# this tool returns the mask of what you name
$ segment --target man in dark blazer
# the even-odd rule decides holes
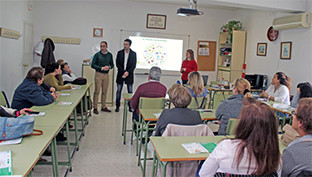
[[[137,58],[136,57],[136,53],[130,49],[132,42],[130,39],[125,39],[124,42],[124,49],[117,52],[116,65],[118,69],[118,71],[116,81],[117,85],[116,100],[116,107],[115,111],[119,113],[120,102],[123,85],[124,81],[127,86],[128,93],[132,93],[132,89],[134,80],[134,76],[133,72],[136,67]],[[129,109],[131,111],[130,106]]]

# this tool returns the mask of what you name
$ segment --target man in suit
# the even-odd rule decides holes
[[[116,81],[117,85],[116,100],[116,107],[115,112],[119,112],[120,102],[123,85],[124,81],[127,86],[128,93],[132,93],[132,90],[134,79],[133,73],[136,66],[137,57],[136,59],[136,53],[130,49],[132,42],[130,39],[125,39],[124,42],[124,49],[117,52],[116,65],[118,69],[118,71]],[[129,110],[131,111],[131,109],[129,106]]]

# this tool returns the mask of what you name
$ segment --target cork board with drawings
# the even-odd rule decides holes
[[[197,50],[197,58],[198,70],[201,71],[215,71],[216,53],[216,41],[198,41]]]

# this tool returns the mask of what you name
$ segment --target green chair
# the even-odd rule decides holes
[[[213,98],[212,99],[212,108],[210,109],[215,109],[220,105],[222,101],[230,97],[231,96],[233,95],[231,94],[224,94],[224,92],[220,93],[222,94],[214,94]]]
[[[227,128],[226,131],[226,135],[235,135],[235,129],[237,125],[238,119],[234,118],[230,118],[228,122]]]
[[[139,109],[164,109],[165,107],[165,98],[154,98],[140,97],[139,105]],[[131,140],[131,144],[133,144],[133,136],[134,132],[135,132],[138,137],[139,134],[139,130],[141,129],[142,121],[141,114],[139,114],[139,121],[137,121],[133,119],[132,122],[132,127]],[[139,137],[138,138],[137,136],[136,147],[136,154],[138,157],[138,151]],[[136,129],[134,129],[135,127],[136,125]]]
[[[8,100],[4,91],[1,91],[0,96],[0,105],[6,107],[10,108],[10,104],[9,104]]]
[[[191,109],[197,109],[202,104],[202,108],[206,108],[207,100],[207,98],[205,97],[196,97],[198,104],[198,106],[195,99],[195,97],[192,97],[191,103],[189,104],[188,108]],[[203,104],[201,103],[203,102]]]

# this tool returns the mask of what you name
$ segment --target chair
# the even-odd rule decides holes
[[[164,109],[165,107],[165,99],[163,98],[154,98],[140,97],[139,105],[139,109]],[[141,114],[139,114],[139,121],[137,121],[133,119],[132,122],[132,127],[131,140],[131,144],[133,144],[133,138],[134,130],[138,137],[139,133],[139,130],[142,124],[141,125],[142,121]],[[136,148],[136,154],[138,157],[138,146],[139,138],[137,137]],[[136,126],[136,131],[135,129]]]
[[[4,91],[1,91],[0,96],[0,105],[5,107],[10,108],[10,104],[9,104],[8,100]]]
[[[200,107],[201,105],[202,104],[202,108],[205,108],[207,103],[207,98],[205,97],[196,97],[196,98],[198,102],[198,106],[195,99],[195,97],[192,97],[191,103],[189,104],[188,108],[191,109],[196,109]],[[203,105],[202,103],[203,102]]]
[[[207,86],[207,84],[209,76],[207,75],[202,75],[203,83],[204,81],[204,86]]]
[[[234,118],[230,118],[228,122],[227,128],[226,131],[226,135],[235,135],[235,129],[237,125],[238,119]]]
[[[207,125],[203,124],[196,125],[190,126],[172,124],[168,124],[162,136],[214,136],[213,132],[212,131]],[[166,172],[166,176],[171,177],[182,177],[195,176],[198,167],[199,161],[179,161],[175,162],[171,162],[167,165]],[[158,174],[162,174],[160,171]]]
[[[221,93],[223,94],[214,94],[213,98],[212,99],[212,108],[210,109],[215,109],[220,105],[222,101],[230,97],[231,96],[233,95],[231,94],[224,94],[224,92]]]

